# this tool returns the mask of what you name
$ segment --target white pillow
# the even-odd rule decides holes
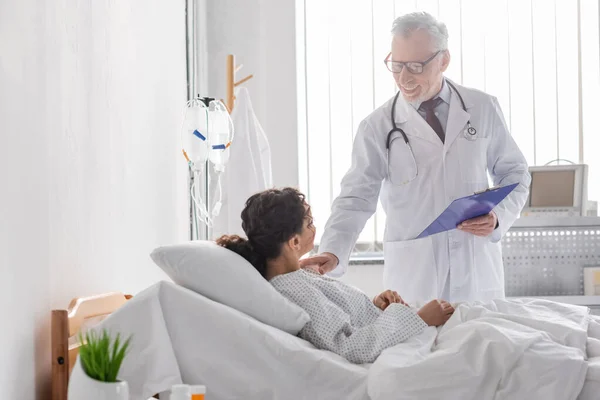
[[[246,259],[234,252],[222,247],[211,241],[193,241],[185,243],[160,247],[154,250],[150,255],[152,259],[175,283],[213,300],[242,312],[264,323],[294,335],[296,335],[310,319],[307,313],[301,308],[287,299],[274,289]]]

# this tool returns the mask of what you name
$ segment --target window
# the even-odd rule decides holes
[[[330,205],[339,192],[340,181],[350,164],[352,142],[358,125],[364,117],[395,94],[396,88],[391,75],[382,62],[390,48],[390,28],[395,17],[416,10],[428,11],[448,26],[451,63],[446,75],[458,83],[482,90],[498,98],[511,132],[531,165],[543,165],[559,158],[589,164],[589,199],[600,200],[600,159],[594,157],[600,146],[600,135],[596,115],[600,109],[599,9],[597,0],[364,0],[353,2],[338,0],[298,0],[298,73],[300,116],[300,186],[311,202],[319,239],[330,212]],[[385,217],[380,205],[378,211],[366,225],[359,239],[360,249],[378,250],[383,237]]]

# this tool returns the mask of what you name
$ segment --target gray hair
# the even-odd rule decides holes
[[[430,35],[433,41],[436,50],[448,50],[448,31],[446,25],[435,18],[426,12],[420,11],[406,14],[399,17],[394,20],[391,31],[393,35],[407,37],[414,31],[421,29],[425,29]]]

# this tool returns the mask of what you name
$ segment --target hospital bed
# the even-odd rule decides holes
[[[95,326],[112,313],[126,303],[133,296],[114,292],[91,296],[74,298],[66,309],[54,309],[51,313],[51,400],[67,400],[69,379],[78,356],[80,344],[77,338],[80,333]]]
[[[101,326],[134,333],[133,352],[141,349],[142,356],[126,359],[120,376],[130,384],[132,399],[144,399],[167,390],[174,384],[182,382],[201,382],[208,385],[208,399],[284,399],[323,398],[368,399],[366,389],[368,366],[355,365],[332,353],[318,350],[304,340],[259,322],[239,312],[172,283],[162,282],[139,294],[131,304],[124,306],[131,296],[113,293],[74,299],[67,309],[52,310],[52,400],[67,400],[68,381],[78,354],[79,344],[76,340],[78,332]],[[162,320],[174,328],[167,334]],[[171,340],[178,345],[172,347]]]
[[[103,328],[134,334],[130,356],[126,359],[120,376],[130,384],[131,400],[141,400],[166,390],[173,384],[182,382],[207,385],[207,398],[213,400],[240,399],[370,399],[368,392],[370,365],[355,365],[330,352],[316,349],[306,341],[260,322],[238,311],[211,300],[199,294],[169,282],[160,282],[127,301],[112,305],[116,310],[100,323]],[[588,361],[588,372],[579,400],[597,399],[600,392],[600,359]],[[59,353],[53,351],[53,369],[64,367],[56,358]],[[63,375],[53,373],[53,379],[59,379],[62,386],[66,381],[63,370]],[[59,332],[63,343],[66,333],[73,336],[74,330]],[[53,343],[59,338],[53,326]],[[84,328],[85,322],[80,319],[79,326]],[[54,400],[62,400],[67,397],[53,397]],[[105,315],[110,308],[102,310]]]

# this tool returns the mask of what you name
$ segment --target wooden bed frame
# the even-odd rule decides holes
[[[52,310],[51,319],[52,386],[52,400],[67,400],[69,377],[76,360],[80,346],[79,342],[69,345],[69,339],[78,334],[84,322],[88,319],[106,317],[127,302],[133,296],[115,292],[94,296],[73,299],[67,309]]]

